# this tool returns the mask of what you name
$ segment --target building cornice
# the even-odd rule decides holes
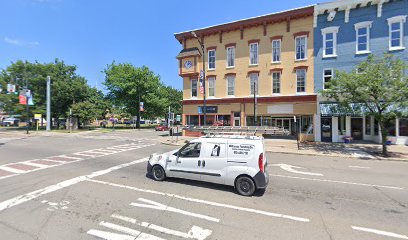
[[[239,30],[243,32],[245,28],[248,28],[260,26],[264,26],[264,34],[266,25],[275,23],[284,22],[290,21],[290,20],[313,16],[314,10],[314,5],[304,7],[281,12],[264,15],[252,18],[245,19],[227,23],[194,30],[187,31],[174,34],[176,38],[181,44],[184,40],[194,38],[190,32],[194,31],[198,37],[203,37],[215,34],[219,34],[225,32],[235,31]]]
[[[349,22],[350,10],[354,9],[368,6],[377,5],[377,17],[382,17],[382,8],[383,4],[388,2],[391,0],[342,0],[340,1],[335,1],[327,3],[317,4],[314,9],[314,27],[317,27],[317,19],[318,15],[321,15],[329,13],[327,21],[332,21],[335,17],[337,12],[341,11],[345,11],[345,22],[347,23]]]

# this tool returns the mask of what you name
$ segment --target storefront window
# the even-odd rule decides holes
[[[395,119],[391,119],[393,120],[386,121],[385,124],[385,128],[388,133],[388,136],[396,136],[396,123]]]
[[[252,116],[247,116],[246,118],[247,126],[255,126],[254,119],[254,117]],[[257,116],[257,122],[256,126],[261,126],[261,117],[259,116]]]
[[[229,115],[218,115],[218,121],[216,123],[217,126],[231,126],[231,116]]]
[[[371,135],[371,116],[366,116],[365,119],[365,134],[367,135]]]
[[[194,116],[191,115],[187,116],[187,125],[196,126],[198,126],[199,125],[198,116]]]
[[[338,117],[338,135],[346,135],[346,118],[345,116],[342,116]]]
[[[408,118],[404,118],[406,119],[399,119],[399,136],[408,136]]]
[[[311,116],[302,116],[301,119],[301,133],[309,134],[313,134],[313,117]]]

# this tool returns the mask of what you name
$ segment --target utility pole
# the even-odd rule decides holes
[[[204,44],[198,37],[194,31],[191,32],[191,33],[198,41],[201,47],[202,53],[202,68],[203,74],[202,78],[204,91],[203,92],[203,106],[204,122],[204,126],[206,126],[206,118],[207,114],[206,103],[206,86],[205,61],[205,48]]]
[[[47,105],[46,109],[47,113],[46,118],[47,123],[46,126],[46,131],[50,131],[51,129],[51,81],[50,76],[47,76]]]
[[[140,98],[140,92],[138,88],[138,104],[137,119],[136,128],[139,129],[140,129],[140,116],[141,118],[140,111],[140,101],[141,103]]]

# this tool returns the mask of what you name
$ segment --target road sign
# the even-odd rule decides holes
[[[34,114],[34,118],[38,120],[41,120],[42,116],[41,114]]]
[[[181,115],[176,115],[176,121],[180,122],[181,120]]]

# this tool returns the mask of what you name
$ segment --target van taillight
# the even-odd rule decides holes
[[[258,162],[259,168],[261,172],[264,172],[264,159],[263,154],[262,152],[259,156],[259,158]]]

